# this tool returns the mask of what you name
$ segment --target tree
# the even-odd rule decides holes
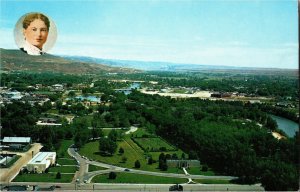
[[[150,157],[148,159],[148,164],[151,165],[153,164],[153,159],[154,158]]]
[[[182,153],[181,158],[184,159],[185,159],[185,153]]]
[[[202,169],[200,169],[204,172],[207,172],[208,171],[208,167],[205,163],[202,167]]]
[[[56,179],[61,179],[61,173],[59,172],[57,172],[56,177]]]
[[[140,168],[141,166],[140,162],[141,161],[137,160],[135,162],[135,168]]]
[[[115,172],[110,172],[109,175],[109,179],[116,179],[117,175]]]
[[[117,146],[116,142],[115,142],[108,138],[100,138],[99,141],[99,151],[103,153],[107,153],[111,155],[116,151],[117,147]]]
[[[70,91],[68,94],[69,97],[74,97],[76,95],[74,91]]]
[[[121,146],[119,149],[119,153],[122,154],[124,154],[124,150]]]
[[[118,132],[114,129],[112,129],[109,133],[108,138],[113,141],[116,142],[118,137]]]
[[[122,162],[125,163],[126,163],[127,159],[127,157],[125,156],[122,157]]]

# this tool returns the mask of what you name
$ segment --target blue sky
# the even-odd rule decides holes
[[[129,1],[82,0],[72,1],[55,1],[51,0],[41,1],[17,1],[1,0],[0,37],[0,48],[16,49],[13,34],[14,26],[20,17],[29,12],[41,12],[49,16],[56,24],[58,31],[57,43],[49,53],[56,54],[89,56],[101,58],[154,61],[165,61],[181,63],[217,65],[265,67],[284,68],[298,68],[298,27],[297,0],[288,0],[264,1],[260,0],[238,1],[219,1],[215,0],[209,1],[194,0],[178,1],[155,0]]]

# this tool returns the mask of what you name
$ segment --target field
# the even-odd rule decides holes
[[[193,167],[191,168],[186,169],[189,174],[192,175],[201,175],[212,176],[216,174],[211,170],[210,169],[207,171],[205,172],[200,170],[202,169],[199,167]]]
[[[108,169],[103,167],[93,165],[89,165],[88,171],[90,172],[102,170]]]
[[[68,158],[59,158],[58,160],[57,158],[57,163],[60,165],[77,165],[77,163],[74,159]]]
[[[19,175],[12,181],[15,182],[49,182],[62,183],[66,183],[71,182],[72,179],[74,175],[72,174],[61,174],[61,179],[56,179],[56,173],[45,173],[41,174],[25,174]]]
[[[56,167],[51,167],[49,170],[49,172],[54,172],[69,173],[75,173],[77,169],[77,167],[75,166],[60,166]]]
[[[70,157],[68,153],[67,154],[67,149],[75,142],[72,140],[63,140],[60,147],[57,152],[58,157]]]
[[[159,137],[155,137],[153,138],[134,138],[134,141],[145,150],[152,151],[161,151],[162,148],[166,149],[163,151],[172,151],[177,150],[172,146],[170,145],[166,142],[160,138]]]
[[[225,180],[209,179],[193,179],[194,182],[204,184],[230,184],[233,183],[229,180]]]
[[[122,167],[130,168],[134,168],[134,164],[136,160],[140,160],[141,166],[140,170],[152,171],[157,172],[161,172],[158,168],[158,163],[153,163],[152,165],[148,165],[147,160],[147,156],[151,155],[154,160],[158,160],[158,158],[161,152],[153,152],[145,153],[137,144],[133,142],[129,135],[126,135],[124,139],[122,141],[118,141],[118,148],[116,153],[111,156],[104,156],[100,155],[98,148],[99,148],[99,142],[97,141],[90,142],[81,148],[79,152],[81,155],[97,161],[115,165]],[[170,173],[184,173],[182,172],[176,168],[171,168],[168,170],[163,172]],[[181,157],[183,151],[179,150],[178,151],[166,152],[163,153],[173,155],[171,154],[176,153],[178,157]],[[118,154],[118,150],[121,146],[124,150],[124,154],[122,155]],[[123,162],[122,160],[123,156],[127,158],[126,162]]]
[[[116,179],[108,179],[108,174],[100,175],[97,176],[92,179],[92,182],[97,183],[134,183],[139,184],[137,183],[148,184],[167,184],[186,183],[187,181],[187,179],[179,178],[173,178],[156,176],[142,175],[133,174],[129,173],[116,173],[117,175]]]

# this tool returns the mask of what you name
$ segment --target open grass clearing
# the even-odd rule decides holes
[[[107,168],[102,167],[93,165],[90,164],[88,170],[90,172],[102,170],[106,170]]]
[[[51,167],[49,170],[49,172],[54,172],[69,173],[75,173],[77,171],[77,167],[75,166],[59,166],[55,167]]]
[[[63,140],[61,143],[61,145],[57,152],[58,157],[60,158],[64,157],[67,158],[71,158],[68,153],[67,151],[68,149],[74,142],[73,140]]]
[[[117,175],[116,179],[110,179],[108,178],[108,174],[100,175],[97,176],[92,179],[92,182],[97,183],[126,183],[147,184],[172,184],[181,183],[185,183],[189,180],[182,178],[175,178],[156,176],[144,175],[129,173],[116,173]]]
[[[145,135],[154,136],[154,135],[149,133],[149,132],[146,131],[148,130],[141,128],[138,129],[138,130],[130,134],[129,134],[131,138],[131,136],[134,137],[141,137]]]
[[[231,184],[233,183],[229,180],[225,180],[211,179],[193,179],[194,182],[204,184]]]
[[[60,165],[77,165],[77,163],[74,159],[68,158],[59,158],[58,160],[57,158],[57,163]]]
[[[58,183],[66,183],[71,182],[74,176],[73,174],[61,174],[61,179],[56,179],[56,173],[43,173],[41,174],[25,174],[19,175],[12,181],[15,182],[41,182]]]
[[[142,163],[140,164],[145,164],[146,162],[144,155],[139,152],[135,151],[128,143],[123,140],[116,143],[118,143],[118,148],[116,153],[112,156],[104,156],[100,155],[99,150],[99,141],[90,142],[80,149],[79,153],[84,156],[88,157],[90,159],[96,160],[102,162],[119,166],[124,167],[132,168],[134,167],[134,163],[137,159],[138,160]],[[124,154],[122,155],[118,154],[118,150],[121,146],[124,150]],[[127,158],[126,162],[122,162],[122,160],[123,156]]]
[[[207,170],[209,171],[203,171],[202,172],[201,167],[190,167],[192,168],[188,168],[186,169],[189,174],[192,175],[202,175],[209,176],[213,176],[216,174],[210,169]]]
[[[160,151],[161,148],[165,148],[167,152],[168,151],[177,150],[172,146],[170,145],[166,142],[160,138],[158,137],[154,137],[156,138],[134,138],[134,141],[145,150],[152,151]]]

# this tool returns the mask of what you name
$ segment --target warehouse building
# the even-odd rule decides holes
[[[56,152],[38,152],[33,158],[26,166],[28,171],[30,172],[41,173],[45,172],[46,169],[50,167],[50,166],[55,164],[56,156]]]
[[[25,148],[26,147],[31,144],[31,138],[29,137],[4,137],[3,142],[2,140],[2,145],[9,149],[10,150],[21,150]]]

